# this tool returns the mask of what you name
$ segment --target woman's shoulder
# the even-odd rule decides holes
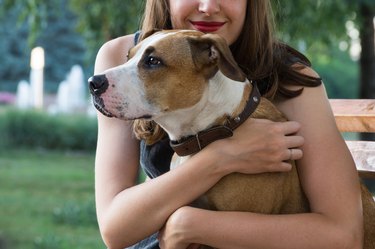
[[[301,117],[304,117],[303,113],[305,109],[314,110],[320,110],[324,109],[328,112],[330,112],[330,108],[327,93],[324,84],[319,74],[314,70],[312,66],[300,62],[296,62],[291,65],[292,71],[296,72],[298,76],[294,78],[288,78],[289,81],[284,84],[283,87],[285,89],[292,92],[299,92],[299,94],[294,97],[290,98],[281,97],[279,96],[274,99],[274,102],[282,111],[287,113],[290,119],[293,115],[292,113],[298,110],[302,110]],[[317,105],[321,105],[318,109]]]
[[[134,42],[135,34],[128,34],[130,35],[121,36],[119,37],[108,41],[102,45],[101,49],[112,52],[118,52],[118,50],[128,50],[132,47],[134,46]]]
[[[134,46],[134,42],[135,34],[130,34],[113,39],[108,41],[102,45],[97,54],[95,64],[95,73],[99,73],[107,69],[121,64],[126,62],[129,49]]]

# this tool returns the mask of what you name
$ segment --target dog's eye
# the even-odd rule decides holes
[[[154,66],[158,66],[162,64],[162,61],[159,59],[155,57],[151,56],[147,57],[145,62],[147,66],[154,67]]]

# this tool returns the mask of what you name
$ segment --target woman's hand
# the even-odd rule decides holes
[[[159,232],[158,241],[159,239],[159,245],[161,249],[199,249],[201,245],[190,242],[191,238],[190,239],[189,233],[190,229],[188,228],[188,224],[190,212],[194,208],[186,206],[187,207],[182,207],[177,210],[170,216],[165,225]]]
[[[229,173],[236,172],[248,174],[252,174],[268,172],[281,172],[291,170],[290,160],[296,160],[301,159],[303,154],[300,148],[304,143],[304,137],[296,135],[300,128],[300,124],[294,121],[282,122],[275,122],[263,119],[254,119],[250,118],[239,127],[235,131],[233,136],[227,139],[220,140],[213,143],[207,147],[214,151],[218,159],[217,161],[227,168]]]

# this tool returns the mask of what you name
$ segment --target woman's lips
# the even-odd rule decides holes
[[[202,32],[214,32],[220,29],[225,23],[226,22],[215,22],[197,21],[191,21],[192,25],[198,30]]]

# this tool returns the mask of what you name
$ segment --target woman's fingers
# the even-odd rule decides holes
[[[302,158],[303,154],[301,147],[304,143],[304,138],[297,134],[302,127],[299,123],[294,121],[280,122],[275,122],[263,119],[252,119],[250,118],[234,132],[233,137],[215,142],[213,147],[215,152],[220,160],[217,160],[230,170],[230,172],[238,172],[248,174],[252,174],[268,172],[276,172],[287,171],[291,169],[290,160],[298,160]]]
[[[302,150],[300,149],[289,149],[290,155],[289,160],[298,160],[302,158],[303,154]]]
[[[284,154],[283,161],[296,160],[298,160],[302,158],[303,154],[302,150],[298,148],[294,148],[290,149],[287,149]]]
[[[289,135],[297,133],[300,129],[301,127],[300,123],[299,123],[295,121],[287,121],[285,122],[280,122],[279,124],[281,127],[282,131],[285,135]]]

